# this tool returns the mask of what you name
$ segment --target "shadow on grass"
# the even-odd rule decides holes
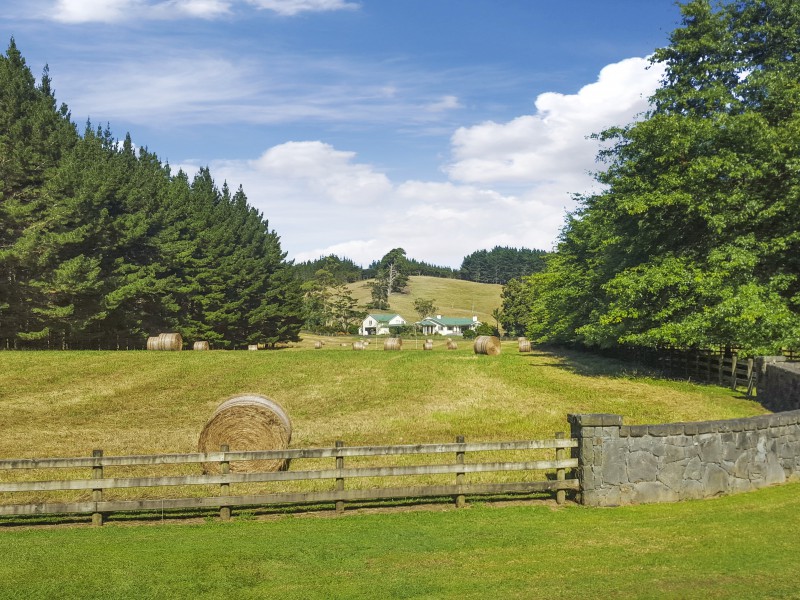
[[[346,503],[344,513],[336,513],[334,503],[299,505],[260,505],[235,507],[231,513],[231,521],[259,520],[287,516],[330,517],[356,513],[361,510],[390,513],[411,510],[421,511],[454,508],[454,496],[407,498],[376,501],[355,501]],[[156,525],[160,523],[179,523],[192,524],[219,522],[219,509],[205,509],[185,510],[119,512],[105,516],[104,525]],[[24,515],[0,518],[0,529],[32,528],[92,527],[91,515],[53,514],[49,515]],[[555,494],[543,492],[525,492],[521,493],[493,494],[477,496],[466,496],[466,505],[502,505],[508,503],[526,503],[551,506],[555,501]],[[566,495],[568,503],[574,504],[574,492],[567,490]]]
[[[717,384],[689,376],[682,376],[676,373],[669,373],[657,368],[638,362],[628,361],[583,351],[565,348],[540,346],[529,355],[538,358],[543,361],[538,364],[531,364],[531,368],[550,368],[563,370],[576,375],[588,377],[605,377],[631,379],[650,379],[672,381],[704,386],[719,387]],[[738,388],[734,391],[728,387],[732,398],[750,400],[757,400],[757,398],[748,397],[744,388]],[[558,359],[558,363],[542,364],[549,356]]]

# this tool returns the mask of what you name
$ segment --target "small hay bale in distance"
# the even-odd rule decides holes
[[[210,345],[208,341],[195,341],[193,345],[193,350],[199,351],[200,350],[210,350]]]
[[[183,347],[183,340],[180,333],[161,333],[156,337],[149,337],[147,343],[147,350],[181,351]]]
[[[402,338],[387,338],[384,342],[384,351],[400,351],[402,348]]]
[[[198,451],[202,453],[218,452],[222,444],[227,444],[230,451],[262,451],[287,449],[291,440],[292,428],[288,415],[278,403],[267,397],[255,394],[240,394],[221,403],[204,427],[198,440]],[[231,472],[259,472],[285,470],[289,467],[289,459],[284,460],[259,460],[230,463]],[[219,463],[203,463],[203,473],[217,473],[221,471]]]
[[[528,339],[523,339],[518,341],[519,352],[522,353],[531,352],[531,343]]]
[[[448,338],[447,343],[447,349],[450,350],[455,350],[458,348],[458,344],[453,340]]]
[[[319,341],[316,341],[314,344],[314,348],[317,349],[321,349],[323,345],[323,343]]]
[[[364,343],[359,341],[352,343],[352,349],[355,350],[364,350],[365,348]]]
[[[255,351],[259,350],[259,348],[257,344],[250,344],[247,349],[249,350],[247,351]]]
[[[500,339],[495,336],[479,336],[475,339],[474,346],[474,353],[493,356],[499,355],[501,351]]]
[[[423,351],[428,351],[433,350],[433,343],[429,341],[426,341],[423,345]]]

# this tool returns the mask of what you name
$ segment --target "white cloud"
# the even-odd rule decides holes
[[[257,8],[271,11],[282,16],[292,16],[307,12],[323,12],[358,9],[358,4],[340,0],[157,0],[55,0],[51,9],[41,14],[60,22],[73,24],[93,22],[115,23],[130,20],[174,20],[189,17],[193,18],[210,19],[232,14],[235,8],[251,5]]]
[[[437,101],[427,106],[427,111],[436,112],[461,108],[462,106],[459,101],[458,97],[451,95],[446,95]]]
[[[52,10],[52,15],[55,20],[67,23],[100,22],[116,22],[124,19],[127,14],[138,13],[142,8],[143,4],[142,0],[57,0]]]
[[[248,0],[249,3],[263,9],[271,10],[278,14],[285,16],[293,16],[303,12],[316,12],[346,10],[350,10],[359,8],[359,4],[342,0]]]
[[[332,146],[318,141],[309,142],[290,142],[271,148],[252,164],[256,171],[269,177],[290,180],[322,200],[348,205],[378,205],[391,191],[392,186],[389,180],[384,174],[375,172],[369,165],[352,163],[355,153],[335,150]]]
[[[411,258],[458,267],[464,256],[478,249],[504,245],[551,249],[568,211],[574,209],[572,194],[588,191],[595,183],[587,173],[593,166],[599,143],[585,136],[614,124],[625,125],[647,108],[646,99],[654,90],[660,73],[645,70],[646,59],[632,59],[604,67],[596,83],[583,87],[576,95],[542,94],[536,99],[537,114],[522,116],[505,123],[488,123],[459,129],[452,137],[453,162],[447,167],[451,182],[414,181],[393,182],[377,167],[357,160],[356,152],[340,150],[320,141],[289,142],[272,147],[255,160],[218,162],[209,165],[216,180],[226,179],[232,186],[242,183],[252,205],[261,210],[281,236],[282,244],[292,258],[307,260],[334,253],[365,265],[395,247],[403,247]]]
[[[611,125],[625,125],[648,108],[647,98],[656,89],[662,73],[658,68],[646,69],[650,62],[642,58],[631,58],[605,67],[601,71],[597,82],[585,86],[576,94],[543,93],[535,101],[536,114],[520,116],[506,123],[486,122],[476,126],[459,128],[452,137],[454,161],[446,168],[450,178],[464,182],[534,184],[550,181],[567,181],[571,183],[586,179],[586,172],[594,169],[598,147],[596,141],[587,139],[590,134],[599,132]]]

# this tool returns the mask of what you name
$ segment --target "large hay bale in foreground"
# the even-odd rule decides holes
[[[523,339],[518,341],[518,345],[519,351],[520,353],[531,352],[531,343],[528,339]]]
[[[266,397],[255,394],[241,394],[233,397],[221,403],[202,430],[198,443],[198,451],[202,453],[217,452],[222,444],[227,444],[230,451],[280,450],[288,448],[291,439],[292,429],[288,415],[278,403]],[[257,460],[230,464],[230,470],[236,472],[256,472],[286,470],[289,464],[289,460]],[[203,469],[207,474],[220,472],[220,463],[203,463]]]
[[[474,353],[495,356],[500,354],[501,350],[500,340],[495,336],[479,336],[475,339],[474,346]]]
[[[208,350],[210,349],[210,345],[208,341],[195,341],[193,345],[193,350]]]
[[[402,348],[402,338],[387,338],[384,342],[384,350],[391,351],[400,351]]]

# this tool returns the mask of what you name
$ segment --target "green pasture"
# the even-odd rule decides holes
[[[231,523],[218,522],[212,513],[181,520],[119,518],[103,528],[90,528],[86,518],[40,520],[54,525],[32,527],[28,518],[0,520],[0,541],[7,550],[0,564],[0,598],[528,598],[537,596],[721,598],[797,597],[795,575],[800,519],[800,487],[795,484],[709,501],[605,510],[543,502],[523,504],[472,500],[470,507],[458,511],[445,504],[418,508],[388,503],[377,509],[351,509],[341,518],[327,510],[306,515],[238,512]],[[315,351],[311,335],[294,347],[276,351],[144,352],[0,352],[0,457],[81,456],[101,447],[108,454],[193,452],[203,425],[221,400],[244,391],[265,394],[283,404],[293,421],[293,447],[328,446],[340,438],[350,445],[451,441],[458,434],[472,441],[547,437],[568,429],[565,416],[572,411],[621,413],[630,424],[742,417],[766,412],[758,404],[729,389],[659,379],[626,364],[582,354],[517,353],[515,343],[505,342],[500,357],[476,356],[464,340],[457,351],[447,351],[441,340],[427,353],[411,338],[400,352],[386,352],[374,341],[365,351],[352,351],[349,338],[327,338],[325,347]]]
[[[465,509],[346,515],[340,518],[288,517],[188,524],[49,528],[0,530],[0,540],[6,551],[0,565],[0,598],[51,599],[178,598],[305,599],[403,598],[407,599],[566,598],[798,598],[797,559],[800,549],[800,483],[735,496],[674,504],[601,509],[572,506],[558,509],[532,504],[521,506],[473,505]]]
[[[145,352],[141,351],[0,352],[0,413],[2,417],[0,457],[87,456],[97,447],[109,454],[178,453],[195,451],[200,431],[217,406],[226,398],[244,392],[259,393],[274,399],[286,409],[293,423],[292,447],[329,446],[340,439],[350,446],[452,441],[459,434],[471,441],[551,437],[556,431],[567,431],[567,413],[604,412],[622,414],[628,424],[744,417],[766,412],[761,406],[728,389],[653,378],[626,365],[581,354],[555,355],[543,352],[518,354],[515,343],[505,342],[500,357],[475,356],[470,343],[462,340],[458,350],[447,351],[443,339],[435,342],[434,351],[423,352],[421,341],[405,340],[402,352],[385,352],[379,339],[363,351],[353,351],[345,338],[329,338],[323,349],[313,350],[311,336],[295,348],[276,351]]]

